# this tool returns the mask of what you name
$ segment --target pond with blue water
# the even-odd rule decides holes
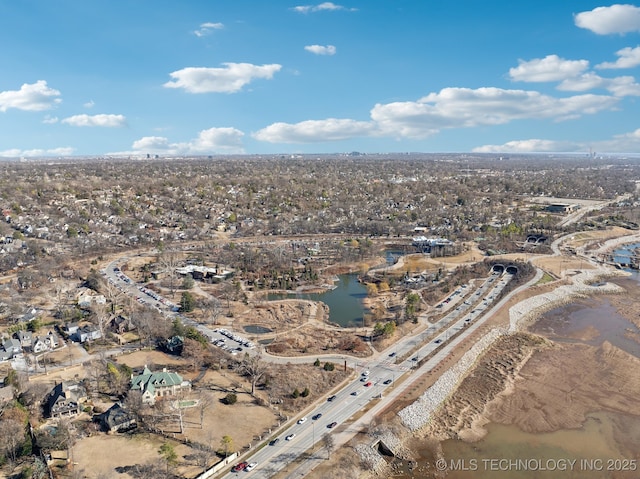
[[[267,300],[301,299],[324,302],[329,308],[329,321],[344,327],[358,327],[363,326],[364,316],[368,310],[363,304],[363,300],[367,295],[366,287],[358,281],[358,275],[354,274],[338,275],[338,280],[335,284],[335,288],[321,293],[272,293],[267,295]]]

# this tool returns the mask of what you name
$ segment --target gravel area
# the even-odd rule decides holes
[[[462,378],[467,374],[483,351],[487,348],[500,336],[506,332],[499,328],[494,328],[479,340],[470,350],[466,352],[458,362],[448,370],[442,374],[434,384],[421,395],[419,399],[409,406],[401,410],[398,414],[403,424],[412,431],[416,431],[426,425],[429,421],[433,413],[447,397],[454,392]]]

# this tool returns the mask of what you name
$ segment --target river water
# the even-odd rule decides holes
[[[411,470],[404,463],[394,477],[406,479],[413,478],[447,477],[447,479],[599,479],[636,479],[640,477],[640,417],[603,410],[591,412],[580,429],[564,429],[549,433],[526,433],[516,426],[491,423],[486,426],[487,435],[478,442],[469,443],[459,440],[448,440],[441,443],[443,459],[436,463],[432,446],[421,442],[412,445],[417,463]],[[549,311],[536,322],[531,331],[557,342],[577,342],[597,347],[606,341],[640,358],[640,344],[630,338],[640,332],[636,326],[619,314],[606,297],[595,297]],[[635,296],[640,290],[640,274],[634,271],[626,283]],[[576,370],[567,374],[581,374]]]

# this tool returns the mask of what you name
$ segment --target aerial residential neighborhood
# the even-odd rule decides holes
[[[142,164],[149,175],[143,182],[128,161],[105,163],[96,161],[1,163],[8,179],[0,192],[6,215],[0,226],[2,236],[21,240],[20,248],[3,250],[0,295],[3,471],[8,475],[40,470],[57,477],[156,477],[159,473],[188,478],[223,477],[240,473],[268,477],[387,474],[390,468],[417,467],[426,474],[428,462],[412,460],[402,445],[416,428],[432,428],[435,438],[467,433],[464,424],[477,419],[486,402],[523,368],[529,355],[544,354],[547,339],[520,326],[516,311],[537,311],[538,306],[517,306],[530,301],[542,305],[564,304],[564,299],[537,300],[538,295],[575,285],[582,294],[603,294],[616,288],[607,281],[638,265],[636,252],[621,260],[606,242],[632,243],[639,231],[638,166],[624,159],[589,159],[589,169],[574,169],[577,159],[528,161],[418,156],[414,158],[326,158],[309,163],[296,159],[193,159],[179,163],[151,160]],[[480,386],[467,387],[477,360],[491,371]],[[302,191],[287,178],[302,178],[314,167],[313,190]],[[25,178],[37,193],[8,194]],[[551,167],[557,180],[553,192],[543,180]],[[379,455],[371,448],[382,440],[392,456]],[[114,171],[127,180],[108,186]],[[64,189],[49,179],[67,177]],[[198,173],[200,186],[185,180]],[[273,164],[279,165],[279,175],[270,177]],[[569,209],[556,209],[557,204],[580,205]],[[361,177],[355,190],[348,178]],[[338,168],[346,174],[320,174]],[[447,424],[453,414],[461,424]],[[493,393],[475,394],[487,386]]]

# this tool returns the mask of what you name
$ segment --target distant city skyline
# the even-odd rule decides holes
[[[95,156],[189,156],[231,154],[321,154],[357,151],[365,153],[416,152],[467,152],[505,154],[552,153],[640,153],[640,84],[637,78],[640,65],[640,6],[575,0],[506,1],[366,0],[318,2],[240,0],[194,1],[56,0],[0,0],[0,132],[0,157]]]

